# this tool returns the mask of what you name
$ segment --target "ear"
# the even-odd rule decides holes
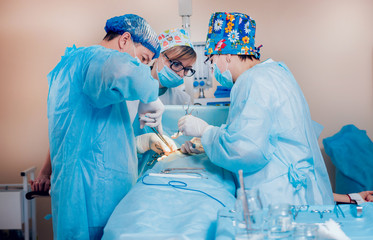
[[[127,47],[128,45],[128,43],[132,41],[131,34],[128,32],[126,32],[122,34],[119,39],[118,42],[119,49],[121,49],[121,50]]]
[[[231,56],[231,54],[227,54],[226,56],[226,60],[229,64],[231,61],[232,54]]]

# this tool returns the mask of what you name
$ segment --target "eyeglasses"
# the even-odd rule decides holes
[[[170,63],[170,67],[173,71],[178,72],[184,70],[184,76],[189,77],[193,76],[195,73],[197,71],[189,67],[184,67],[181,62],[177,61],[171,60],[166,56],[168,55],[163,54]]]
[[[210,55],[205,59],[204,64],[210,64],[211,66],[211,62],[213,55]]]
[[[204,64],[205,64],[207,65],[209,70],[213,73],[214,71],[214,67],[212,63],[212,59],[213,55],[209,55],[211,56],[208,56],[204,62]]]

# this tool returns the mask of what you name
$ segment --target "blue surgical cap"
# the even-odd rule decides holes
[[[134,14],[124,14],[126,15],[118,16],[114,17],[107,20],[105,28],[106,33],[113,32],[121,35],[126,32],[130,33],[134,42],[140,43],[154,53],[153,59],[159,57],[160,47],[159,42],[157,38],[157,34],[155,32],[151,27],[146,21],[146,20],[139,16]]]

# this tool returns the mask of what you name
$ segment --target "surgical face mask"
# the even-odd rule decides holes
[[[159,80],[161,85],[168,88],[173,88],[178,86],[182,84],[183,82],[183,78],[182,78],[167,66],[165,64],[162,70],[158,71],[158,61],[157,63],[157,72]],[[163,59],[162,60],[163,62]]]
[[[233,86],[233,79],[231,73],[228,69],[228,61],[227,64],[226,71],[225,71],[222,73],[215,63],[213,69],[214,69],[213,73],[216,79],[221,85],[225,87],[232,88]]]
[[[141,63],[140,59],[137,57],[135,44],[132,39],[133,45],[133,47],[134,57],[138,63]]]

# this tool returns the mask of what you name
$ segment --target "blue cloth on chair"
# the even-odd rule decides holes
[[[346,125],[336,134],[323,140],[325,151],[331,158],[332,161],[338,170],[336,186],[336,192],[343,193],[358,192],[373,189],[373,143],[364,130],[359,129],[353,125]]]

